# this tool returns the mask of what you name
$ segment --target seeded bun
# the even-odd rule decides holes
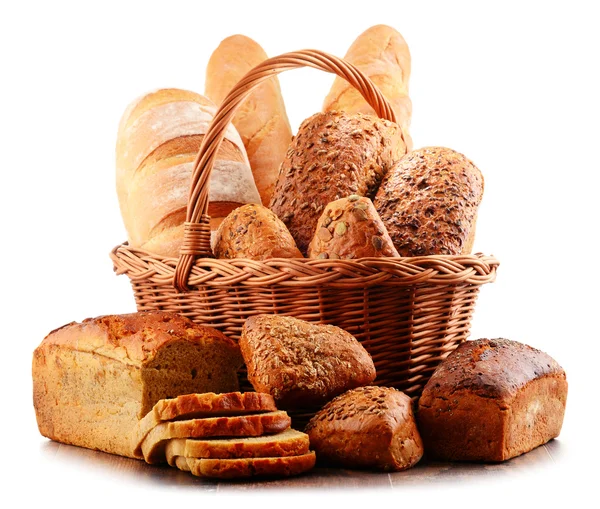
[[[406,148],[398,125],[369,115],[332,111],[313,115],[302,123],[288,150],[280,170],[270,208],[285,223],[302,253],[306,253],[309,244],[314,234],[318,219],[328,203],[353,194],[373,198],[382,179],[395,162],[405,154]]]
[[[330,402],[310,420],[305,430],[309,435],[311,447],[316,451],[319,463],[346,468],[363,468],[390,471],[396,471],[408,469],[418,463],[424,453],[422,441],[417,428],[412,408],[412,401],[407,395],[393,388],[368,386],[355,389],[342,394]]]
[[[392,241],[370,199],[356,195],[349,196],[328,204],[319,219],[314,236],[308,248],[308,258],[337,259],[341,258],[346,259],[368,257],[399,257],[398,253],[393,245]]]

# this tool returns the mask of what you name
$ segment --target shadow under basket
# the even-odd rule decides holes
[[[123,244],[112,249],[111,257],[117,274],[125,274],[130,278],[138,310],[162,310],[181,314],[200,324],[214,327],[233,339],[238,340],[245,320],[250,316],[263,313],[290,315],[310,322],[336,325],[354,335],[372,356],[377,372],[376,384],[394,387],[416,399],[439,362],[467,337],[480,285],[494,281],[499,262],[493,257],[481,254],[427,256],[407,258],[317,259],[271,259],[263,261],[244,259],[214,259],[211,251],[208,206],[209,176],[224,133],[240,104],[255,87],[278,72],[305,66],[337,74],[351,83],[363,96],[379,116],[392,122],[396,121],[392,108],[372,82],[353,66],[338,58],[316,50],[303,50],[268,59],[251,70],[231,91],[220,106],[203,139],[193,170],[183,239],[179,258],[165,257]],[[301,428],[317,409],[289,411],[296,427]],[[252,390],[246,378],[241,376],[241,390]]]

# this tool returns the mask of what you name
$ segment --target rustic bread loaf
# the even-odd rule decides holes
[[[559,435],[562,425],[566,403],[567,385],[565,372],[549,355],[524,344],[504,339],[482,339],[463,343],[440,364],[424,388],[418,407],[418,423],[428,456],[449,460],[461,460],[498,462],[525,453]]]
[[[305,408],[323,404],[344,391],[373,382],[376,375],[374,364],[369,354],[355,338],[345,331],[332,325],[313,324],[291,317],[279,315],[257,315],[247,319],[243,327],[239,343],[248,371],[248,378],[256,391],[271,394],[280,408]]]
[[[397,122],[402,128],[409,152],[412,149],[412,142],[410,138],[409,131],[412,112],[412,105],[409,95],[409,81],[411,70],[411,57],[408,45],[400,33],[393,28],[385,25],[375,25],[359,35],[349,48],[345,56],[344,60],[354,65],[375,83],[384,96],[390,103],[396,115]],[[331,89],[324,102],[323,111],[338,110],[354,113],[375,114],[373,110],[358,91],[345,80],[336,76]]]
[[[183,470],[190,471],[194,476],[224,479],[248,478],[253,477],[286,477],[301,474],[313,468],[316,461],[316,454],[312,451],[306,454],[295,456],[264,458],[218,459],[205,459],[185,458],[185,467],[183,461],[178,461],[176,465],[181,466]]]
[[[229,459],[253,457],[273,457],[302,455],[309,452],[309,435],[290,428],[282,432],[272,435],[266,435],[255,437],[220,439],[173,439],[168,441],[165,450],[167,462],[172,466],[176,466],[176,458],[181,456],[191,458],[212,458]]]
[[[283,161],[270,207],[285,223],[302,253],[306,253],[308,245],[313,236],[318,219],[327,204],[335,200],[354,194],[373,198],[383,177],[392,166],[406,151],[398,125],[372,116],[331,111],[314,115],[303,122],[293,140]]]
[[[165,448],[169,440],[176,438],[238,437],[247,437],[278,433],[290,427],[291,419],[284,410],[266,413],[237,416],[220,417],[184,420],[168,421],[159,424],[148,433],[142,442],[141,446],[142,456],[148,464],[166,462]]]
[[[50,333],[34,352],[32,368],[33,380],[33,400],[40,434],[56,441],[135,458],[131,438],[139,420],[152,409],[158,400],[186,393],[217,392],[230,392],[238,389],[237,372],[243,362],[237,345],[217,330],[195,324],[191,320],[175,314],[160,312],[144,312],[132,314],[104,316],[67,325]]]
[[[281,220],[270,210],[260,204],[249,204],[237,208],[224,219],[216,233],[214,240],[213,252],[217,258],[247,258],[255,260],[263,260],[271,258],[303,258],[293,238]]]
[[[211,100],[193,92],[176,89],[163,89],[149,93],[130,104],[123,115],[119,127],[116,151],[116,178],[119,203],[130,245],[148,250],[159,255],[177,257],[181,245],[194,160],[216,109]],[[242,141],[233,126],[228,126],[210,176],[209,207],[208,212],[211,217],[211,229],[216,230],[221,220],[232,210],[244,203],[260,203],[260,198],[249,165]]]
[[[251,94],[243,101],[232,121],[243,141],[258,190],[263,204],[268,207],[274,189],[280,166],[292,138],[292,134],[278,79],[275,75],[252,90]],[[257,42],[243,35],[233,35],[223,40],[211,55],[206,71],[205,94],[218,105],[247,72],[267,59],[267,55]]]
[[[484,180],[478,168],[463,155],[445,147],[427,147],[408,153],[388,172],[381,185],[373,202],[400,256],[444,255],[470,254],[473,245],[478,207],[483,196]]]
[[[218,394],[210,392],[201,394],[185,394],[175,398],[159,400],[154,406],[138,423],[132,435],[132,446],[136,457],[143,458],[141,444],[149,432],[160,423],[173,420],[185,420],[212,417],[235,416],[265,412],[272,412],[277,410],[272,396],[262,393],[249,392],[243,393],[237,392]]]
[[[314,236],[309,245],[307,254],[309,258],[336,259],[342,258],[347,259],[367,257],[395,257],[399,256],[388,233],[370,199],[356,195],[351,195],[347,198],[343,198],[330,203],[326,207],[318,221]]]
[[[365,468],[392,471],[404,470],[415,465],[423,455],[423,445],[416,424],[412,408],[412,401],[407,395],[393,388],[368,386],[355,389],[342,394],[331,401],[311,419],[305,430],[309,435],[311,446],[315,451],[320,462],[347,468]]]

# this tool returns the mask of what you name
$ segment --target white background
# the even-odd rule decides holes
[[[508,337],[545,350],[564,366],[571,386],[557,464],[538,473],[534,468],[510,483],[492,479],[396,491],[391,503],[426,506],[435,500],[447,506],[460,502],[461,507],[532,502],[547,505],[572,503],[593,492],[598,458],[597,384],[599,333],[595,318],[600,311],[597,247],[600,230],[597,198],[600,181],[599,79],[600,41],[593,2],[340,2],[253,2],[151,2],[45,3],[3,2],[0,13],[1,232],[2,361],[3,412],[0,420],[5,450],[4,496],[62,507],[108,505],[207,503],[202,493],[166,491],[157,479],[153,488],[64,462],[44,452],[46,442],[37,431],[32,404],[30,367],[32,351],[49,331],[67,322],[101,314],[131,312],[136,309],[127,278],[114,276],[108,252],[126,238],[118,208],[114,178],[114,149],[118,120],[130,100],[157,87],[178,87],[203,92],[205,64],[222,38],[239,32],[260,42],[270,56],[303,48],[318,48],[342,57],[356,36],[373,24],[386,23],[401,31],[410,46],[413,63],[409,92],[413,101],[412,135],[416,147],[442,144],[464,153],[482,170],[487,184],[479,218],[475,250],[496,255],[501,262],[496,284],[483,286],[470,337]],[[319,71],[302,69],[279,75],[293,129],[306,117],[319,110],[333,78]],[[369,503],[386,494],[366,489],[348,493],[330,492],[335,501]],[[328,492],[281,493],[291,505],[309,496],[325,498]],[[243,505],[278,496],[271,492],[244,498]]]

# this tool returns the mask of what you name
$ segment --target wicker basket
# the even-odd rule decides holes
[[[166,258],[123,244],[113,249],[111,256],[117,274],[128,274],[133,288],[138,310],[156,309],[180,313],[199,323],[215,327],[230,337],[238,339],[246,317],[260,313],[287,314],[312,322],[335,324],[353,334],[371,354],[377,370],[377,384],[397,387],[413,397],[417,397],[438,363],[467,336],[480,285],[494,280],[498,262],[494,257],[481,255],[429,256],[406,258],[366,258],[354,260],[272,259],[266,261],[213,259],[211,251],[208,206],[208,182],[214,159],[227,127],[239,105],[261,82],[282,71],[307,66],[337,74],[351,83],[382,118],[396,122],[390,106],[373,83],[352,65],[320,51],[304,50],[269,59],[253,69],[233,88],[220,106],[205,136],[195,164],[189,198],[184,238],[179,258]],[[309,417],[315,409],[307,409],[293,413],[299,421]]]

